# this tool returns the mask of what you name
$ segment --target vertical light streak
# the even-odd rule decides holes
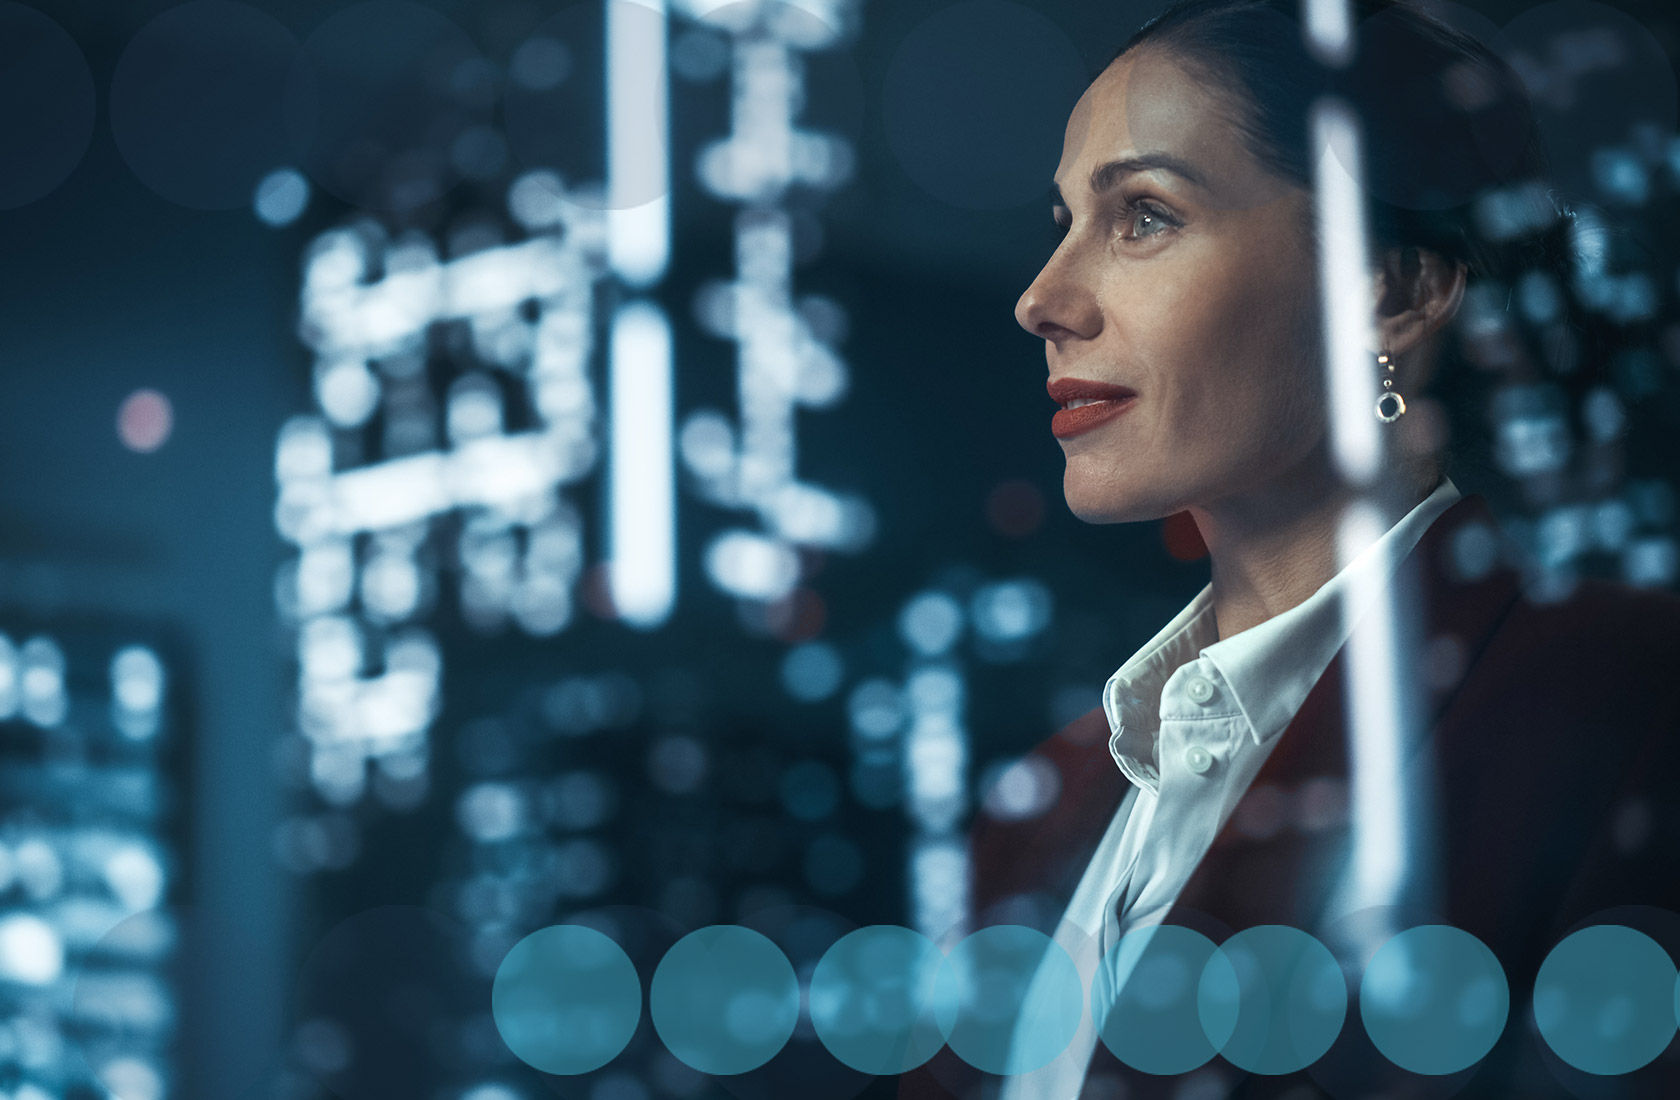
[[[1343,67],[1353,59],[1354,43],[1351,28],[1351,13],[1345,0],[1304,0],[1304,25],[1307,45],[1323,64],[1334,67]]]
[[[670,176],[668,158],[668,87],[666,57],[667,15],[665,0],[608,0],[606,19],[607,57],[608,258],[613,271],[632,287],[646,287],[662,279],[668,265],[670,246]]]
[[[1355,570],[1343,606],[1344,614],[1358,618],[1345,624],[1350,631],[1346,645],[1346,702],[1353,836],[1352,907],[1385,906],[1399,899],[1406,872],[1409,824],[1402,789],[1404,731],[1401,719],[1406,712],[1398,663],[1399,637],[1396,602],[1380,571]],[[1368,501],[1355,501],[1345,510],[1338,532],[1338,559],[1346,564],[1383,535],[1387,526],[1383,512]]]
[[[609,527],[610,593],[616,610],[627,623],[641,629],[655,629],[670,617],[675,598],[675,512],[673,455],[672,344],[668,320],[658,308],[638,301],[622,307],[613,319],[609,348],[611,448],[609,475]]]
[[[1337,536],[1338,566],[1343,568],[1385,533],[1390,517],[1381,500],[1390,463],[1373,407],[1379,390],[1373,348],[1370,261],[1364,203],[1362,136],[1359,120],[1345,101],[1326,95],[1312,105],[1309,122],[1314,148],[1322,310],[1324,316],[1326,385],[1332,453],[1343,482],[1357,494],[1341,515]],[[1405,744],[1410,742],[1405,691],[1399,661],[1399,607],[1386,571],[1355,570],[1342,600],[1349,634],[1346,645],[1345,688],[1353,842],[1350,910],[1394,905],[1403,895],[1412,826],[1402,793]],[[1351,13],[1345,0],[1302,0],[1308,48],[1327,66],[1345,66],[1355,53]],[[1388,921],[1380,918],[1365,934],[1383,936]]]
[[[1317,157],[1315,176],[1320,262],[1321,303],[1325,320],[1327,389],[1332,452],[1344,481],[1357,488],[1369,487],[1379,472],[1381,440],[1373,410],[1377,392],[1371,345],[1369,262],[1362,206],[1363,199],[1358,122],[1343,102],[1326,97],[1313,104],[1310,122]]]

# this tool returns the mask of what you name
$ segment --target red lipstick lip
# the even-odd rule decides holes
[[[1136,392],[1127,387],[1077,378],[1058,378],[1047,383],[1047,390],[1051,398],[1062,404],[1076,400],[1085,399],[1099,402],[1074,409],[1064,408],[1056,412],[1052,419],[1052,434],[1060,440],[1081,434],[1109,421],[1135,404]]]
[[[1135,395],[1123,398],[1104,399],[1095,404],[1085,405],[1075,409],[1062,409],[1053,414],[1051,427],[1053,435],[1059,439],[1066,439],[1086,432],[1122,414],[1136,404]]]

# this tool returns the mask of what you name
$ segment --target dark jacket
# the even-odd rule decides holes
[[[1314,1100],[1319,1097],[1680,1097],[1680,1039],[1642,1070],[1604,1078],[1576,1071],[1555,1057],[1534,1028],[1530,997],[1541,962],[1565,934],[1592,923],[1621,923],[1644,930],[1680,960],[1680,596],[1586,581],[1563,602],[1537,603],[1524,594],[1519,574],[1503,567],[1475,568],[1474,528],[1490,534],[1495,523],[1482,498],[1472,496],[1458,502],[1431,525],[1396,577],[1397,597],[1419,611],[1406,648],[1427,714],[1409,774],[1433,777],[1433,840],[1411,859],[1428,873],[1404,899],[1395,927],[1444,922],[1476,935],[1500,960],[1510,987],[1510,1019],[1493,1051],[1473,1068],[1444,1078],[1401,1071],[1375,1050],[1360,1023],[1355,972],[1345,1024],[1330,1052],[1303,1071],[1277,1076],[1249,1075],[1217,1055],[1198,1074],[1197,1096]],[[1109,754],[1107,717],[1095,707],[1033,750],[1059,770],[1062,795],[1045,816],[1004,823],[981,815],[971,835],[976,926],[1016,922],[1021,896],[1035,897],[1059,917],[1128,786]],[[1348,822],[1309,832],[1288,827],[1263,838],[1235,827],[1245,808],[1240,803],[1166,918],[1220,940],[1260,924],[1285,924],[1315,932],[1352,846]],[[1312,779],[1348,777],[1344,713],[1344,649],[1321,677],[1251,785],[1295,792]],[[899,1078],[900,1098],[990,1097],[1003,1079],[973,1070],[945,1048],[930,1063]],[[1148,1075],[1124,1066],[1099,1042],[1081,1096],[1138,1099],[1182,1095],[1188,1080]]]

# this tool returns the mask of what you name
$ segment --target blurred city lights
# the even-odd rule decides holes
[[[82,626],[32,634],[20,644],[0,633],[0,718],[9,748],[2,763],[13,795],[0,816],[0,888],[9,898],[0,920],[0,1004],[12,1040],[30,1048],[13,1064],[40,1087],[26,1086],[44,1098],[132,1083],[138,1096],[175,1071],[166,1041],[179,1013],[166,964],[178,949],[175,916],[161,908],[175,876],[177,834],[158,754],[171,739],[169,670],[153,645],[125,640],[112,626]],[[65,750],[74,751],[74,779],[66,775]]]
[[[407,753],[424,742],[437,706],[443,654],[420,623],[435,603],[441,519],[459,514],[453,556],[460,566],[459,599],[467,623],[491,633],[510,623],[538,638],[564,629],[572,617],[573,587],[582,570],[580,515],[556,490],[593,470],[596,453],[594,407],[585,375],[592,286],[605,273],[587,208],[560,201],[540,178],[521,177],[510,190],[510,207],[541,228],[529,239],[441,260],[433,243],[415,236],[390,237],[369,221],[326,232],[307,249],[301,333],[316,352],[316,395],[321,417],[296,416],[283,427],[276,448],[277,528],[299,551],[277,578],[278,604],[299,631],[299,720],[318,754],[310,770],[323,797],[336,804],[359,799],[367,788],[360,761]],[[466,323],[481,356],[434,393],[411,359],[434,325]],[[339,469],[333,440],[372,432],[379,412],[375,459]],[[541,420],[534,429],[510,431],[505,410],[509,385],[528,395]],[[523,302],[541,303],[533,318],[518,313]],[[429,426],[441,406],[442,439]],[[366,278],[376,261],[384,278]],[[423,791],[423,779],[403,788]]]

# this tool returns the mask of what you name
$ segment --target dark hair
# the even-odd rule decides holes
[[[1550,170],[1528,93],[1515,70],[1488,46],[1404,0],[1350,0],[1356,50],[1348,65],[1328,66],[1311,52],[1300,18],[1300,0],[1176,0],[1127,39],[1111,61],[1139,49],[1161,51],[1222,90],[1227,113],[1251,154],[1273,174],[1310,190],[1313,186],[1310,120],[1312,103],[1327,92],[1340,96],[1360,118],[1372,262],[1387,248],[1419,247],[1466,264],[1470,279],[1465,302],[1445,339],[1432,390],[1442,397],[1454,426],[1453,465],[1492,466],[1484,412],[1492,406],[1484,384],[1563,377],[1562,391],[1593,385],[1595,370],[1579,368],[1603,357],[1597,339],[1604,326],[1572,294],[1575,212],[1548,182]],[[1508,315],[1517,283],[1538,273],[1565,303],[1553,320],[1532,332]]]

